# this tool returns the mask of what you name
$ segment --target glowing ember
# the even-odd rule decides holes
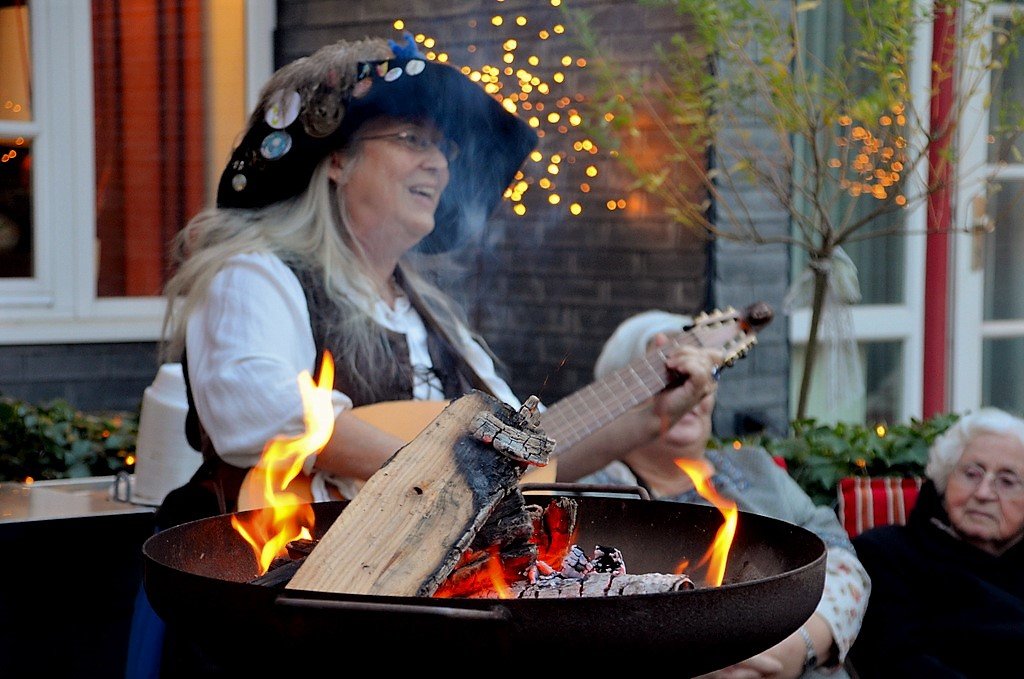
[[[562,568],[563,561],[569,553],[576,541],[576,525],[575,504],[561,500],[557,501],[553,500],[549,502],[547,507],[535,524],[532,541],[537,547],[537,559],[556,571]]]
[[[318,384],[314,384],[311,375],[304,370],[297,378],[303,402],[306,433],[297,437],[277,437],[268,442],[258,463],[245,478],[239,494],[239,511],[254,509],[247,517],[231,516],[232,527],[254,548],[261,574],[266,572],[275,557],[286,556],[288,543],[298,539],[310,539],[314,521],[313,509],[305,500],[309,495],[307,478],[300,473],[307,458],[320,452],[333,433],[334,415],[331,394],[334,378],[334,366],[331,354],[325,351]]]
[[[738,515],[736,503],[720,496],[709,481],[712,471],[710,464],[704,460],[697,461],[681,459],[675,459],[676,465],[689,476],[699,494],[707,500],[721,512],[725,520],[717,533],[711,546],[698,563],[698,567],[708,564],[708,570],[705,579],[706,584],[719,587],[723,580],[728,555],[736,530]],[[681,564],[676,572],[681,573],[689,564]]]

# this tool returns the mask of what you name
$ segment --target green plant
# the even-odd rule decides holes
[[[60,399],[43,405],[35,405],[7,397],[0,397],[0,481],[23,481],[108,475],[133,469],[138,420],[137,413],[98,415],[79,412]],[[956,414],[942,414],[923,421],[912,419],[910,424],[872,427],[851,423],[823,424],[813,419],[796,420],[791,425],[791,433],[784,437],[760,436],[741,439],[737,444],[762,446],[771,454],[785,460],[789,473],[817,504],[834,506],[838,481],[846,476],[910,476],[923,474],[929,445],[960,417]],[[718,447],[735,445],[736,440],[714,438],[710,445]]]
[[[880,425],[874,427],[851,423],[822,424],[813,419],[796,420],[791,425],[791,434],[783,438],[763,437],[741,443],[763,446],[770,454],[784,459],[789,473],[817,504],[831,506],[836,503],[836,489],[840,479],[850,476],[923,476],[930,444],[960,417],[956,414],[940,414],[926,420],[912,419],[910,423],[887,427]]]
[[[100,415],[79,412],[62,400],[36,405],[8,397],[0,397],[0,481],[23,481],[108,475],[123,470],[132,471],[138,424],[137,415],[128,413]]]

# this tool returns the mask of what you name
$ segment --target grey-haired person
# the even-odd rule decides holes
[[[827,546],[826,572],[823,596],[811,617],[798,629],[770,649],[729,667],[702,676],[706,679],[761,679],[774,678],[849,677],[844,660],[858,634],[872,585],[833,509],[817,505],[763,448],[749,446],[721,449],[709,448],[716,395],[710,392],[683,416],[667,420],[660,436],[625,450],[618,460],[583,478],[579,482],[644,487],[655,500],[709,504],[695,488],[689,476],[675,462],[680,459],[701,464],[710,474],[710,482],[720,496],[735,501],[739,510],[780,519],[804,527],[819,536]],[[595,378],[602,378],[668,341],[668,333],[676,333],[693,323],[690,317],[660,310],[649,310],[629,317],[620,324],[605,343],[594,367]]]
[[[313,501],[351,496],[406,440],[357,416],[353,408],[389,400],[451,400],[474,388],[484,390],[516,408],[521,405],[481,337],[469,328],[457,304],[418,266],[425,255],[435,261],[451,254],[484,224],[538,140],[534,131],[458,68],[424,58],[409,35],[403,43],[380,39],[336,42],[281,68],[269,80],[220,178],[215,205],[195,216],[175,240],[176,272],[168,282],[164,356],[184,363],[192,407],[188,417],[190,441],[204,453],[204,463],[189,484],[168,494],[157,516],[161,526],[236,510],[239,484],[272,438],[300,436],[306,428],[298,374],[316,373],[327,350],[335,362],[333,435],[319,454],[306,460]],[[662,412],[683,412],[716,387],[712,372],[721,354],[715,350],[683,349],[666,358],[666,367],[689,378],[607,425],[570,450],[557,452],[581,470],[599,468],[629,443],[656,435]]]
[[[998,677],[1019,675],[1019,656],[1024,640],[1024,419],[997,408],[987,407],[964,415],[932,443],[925,471],[926,480],[905,525],[880,526],[861,533],[852,540],[875,585],[860,637],[851,654],[853,666],[862,677]]]

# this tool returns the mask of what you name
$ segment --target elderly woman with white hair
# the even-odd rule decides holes
[[[643,486],[653,498],[665,501],[710,504],[696,490],[690,478],[675,462],[680,459],[703,462],[711,474],[710,480],[719,494],[736,502],[739,510],[768,516],[802,526],[818,535],[827,546],[827,568],[823,595],[813,615],[794,633],[770,649],[733,666],[705,675],[722,679],[801,677],[848,677],[842,664],[859,631],[872,585],[835,513],[828,507],[817,506],[764,449],[746,446],[739,449],[709,449],[715,393],[707,394],[692,410],[675,420],[665,423],[658,438],[629,449],[619,460],[579,480],[583,483]],[[693,322],[689,317],[659,310],[641,312],[621,323],[607,341],[594,367],[597,380],[668,341],[667,333],[679,331]]]
[[[905,526],[876,527],[854,538],[855,547],[873,579],[874,588],[861,634],[851,655],[854,667],[863,677],[989,677],[1019,674],[1019,652],[1024,643],[1024,420],[991,406],[963,416],[932,444],[925,473],[927,479]]]

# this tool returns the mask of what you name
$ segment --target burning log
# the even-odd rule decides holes
[[[696,587],[688,576],[656,573],[628,574],[618,549],[599,546],[594,550],[594,556],[588,559],[577,545],[572,545],[564,557],[561,571],[555,571],[544,561],[533,560],[515,574],[511,572],[522,564],[504,554],[495,554],[495,548],[468,553],[435,595],[443,598],[524,599],[600,597],[658,593],[691,590]],[[276,561],[268,572],[249,583],[269,587],[281,587],[287,584],[301,566],[307,555],[299,555],[295,560],[281,559]],[[572,501],[567,498],[558,498],[558,504]],[[299,554],[299,550],[293,550],[289,544],[289,553]],[[311,547],[316,545],[308,541],[301,541]],[[531,510],[540,509],[535,505],[530,505]]]
[[[537,545],[539,558],[556,570],[562,568],[562,560],[570,551],[576,535],[578,504],[570,498],[561,497],[553,500],[542,510],[535,506],[538,511],[533,513],[533,541]]]
[[[515,492],[509,499],[518,498],[519,502],[510,501],[503,504],[502,511],[496,511],[481,530],[452,573],[434,595],[447,598],[470,597],[493,590],[496,583],[512,582],[526,578],[529,573],[536,571],[538,562],[555,569],[561,567],[562,560],[569,550],[576,522],[577,504],[570,498],[558,498],[550,502],[546,508],[535,505],[524,506],[521,493]]]
[[[489,570],[499,564],[503,577],[509,581],[523,578],[538,561],[538,548],[547,562],[560,564],[568,549],[577,509],[575,501],[569,498],[556,498],[545,508],[535,505],[526,505],[521,493],[516,489],[501,502],[478,532],[470,547],[463,555],[455,569],[435,594],[440,597],[470,596],[477,592],[490,590],[493,586],[493,573]],[[282,587],[288,583],[318,542],[302,538],[291,542],[287,546],[288,557],[279,557],[272,562],[266,573],[248,582],[269,587]],[[557,550],[559,545],[565,545],[557,555],[551,552],[553,545]]]
[[[507,550],[515,545],[529,553],[528,541],[517,537],[525,531],[520,519],[510,519],[525,505],[517,485],[527,464],[543,464],[555,444],[538,430],[535,398],[518,411],[481,392],[473,392],[452,402],[423,432],[401,449],[372,476],[306,558],[286,587],[321,592],[410,596],[431,596],[463,559],[481,529],[500,505],[506,521],[496,520],[492,526],[508,534]]]
[[[319,541],[297,540],[288,546],[290,560],[279,561],[253,584],[332,593],[459,598],[556,598],[597,597],[678,591],[695,587],[687,575],[629,574],[617,549],[598,546],[590,559],[573,542],[577,518],[577,503],[570,498],[555,498],[545,507],[526,505],[518,484],[526,465],[543,463],[554,444],[539,431],[533,400],[518,412],[479,391],[453,401],[424,431],[394,455],[368,482]]]
[[[575,580],[571,578],[561,578],[555,581],[528,583],[521,582],[513,583],[509,590],[513,598],[522,599],[598,597],[671,592],[695,589],[694,583],[685,575],[648,573],[646,574],[593,574],[581,580]],[[494,598],[499,595],[494,592],[482,593],[474,598]]]
[[[250,584],[258,585],[268,587],[284,587],[292,578],[306,558],[304,556],[294,560],[284,559],[277,559],[273,562],[266,573],[248,582]]]
[[[627,574],[623,557],[616,548],[598,545],[590,558],[573,542],[578,506],[575,500],[565,497],[554,498],[546,507],[526,505],[516,486],[499,502],[449,575],[433,595],[442,598],[510,598],[523,599],[601,597],[681,591],[695,588],[689,576],[654,573]],[[276,559],[267,573],[249,582],[266,587],[287,587],[318,543],[311,540],[294,540],[287,547],[289,558]]]
[[[544,561],[538,561],[527,577],[516,580],[506,585],[500,582],[492,582],[491,587],[481,586],[466,594],[471,598],[574,598],[659,593],[694,589],[695,585],[688,576],[656,573],[628,574],[623,558],[618,549],[597,545],[592,557],[588,558],[577,545],[573,545],[564,556],[560,570],[556,570]]]

